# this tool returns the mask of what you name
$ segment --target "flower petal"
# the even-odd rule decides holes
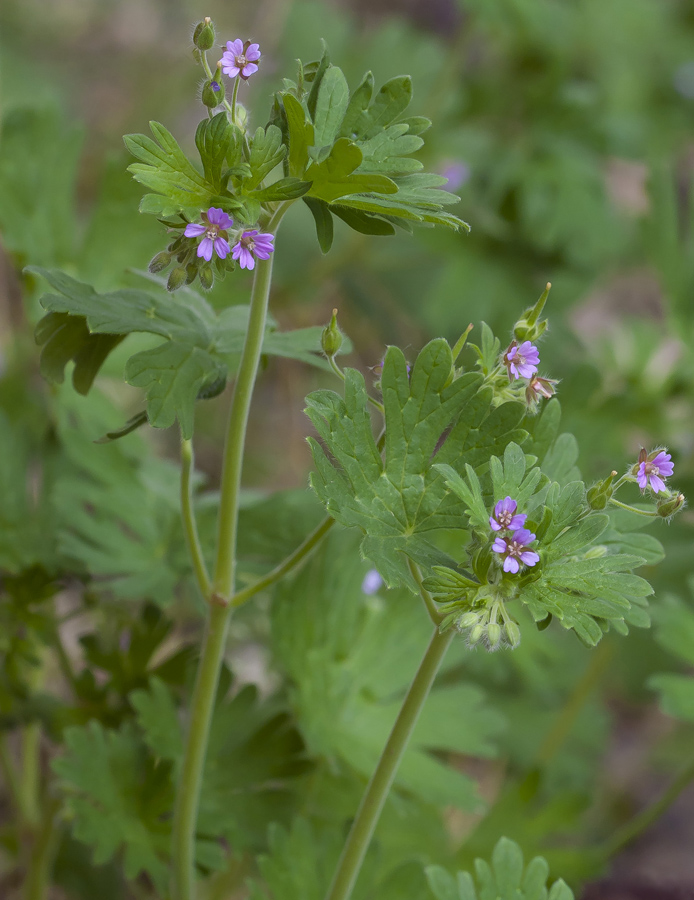
[[[530,543],[536,539],[536,535],[532,533],[527,529],[522,528],[514,532],[513,537],[513,541],[517,543],[522,545],[526,545]]]
[[[245,65],[241,73],[243,77],[247,78],[251,75],[258,71],[258,66],[254,63],[250,62]]]
[[[247,60],[252,61],[256,61],[261,58],[261,54],[259,48],[259,43],[251,43],[244,54]]]
[[[505,559],[503,566],[503,570],[506,572],[517,573],[520,567],[519,562],[513,557],[510,556]]]
[[[213,243],[211,239],[206,236],[200,243],[197,250],[197,257],[202,258],[209,262],[212,259],[213,251]]]
[[[230,251],[230,246],[228,242],[222,237],[218,236],[214,242],[214,248],[219,258],[222,259],[226,258]]]
[[[228,50],[230,54],[238,55],[242,54],[243,50],[243,41],[240,39],[236,39],[233,41],[228,41],[226,45]]]
[[[502,527],[494,518],[490,516],[489,520],[491,529],[496,532],[500,531]]]
[[[240,72],[240,68],[234,65],[230,66],[222,67],[222,70],[228,77],[233,78],[238,76]]]
[[[523,551],[520,555],[520,559],[525,565],[532,566],[536,565],[540,558],[538,554],[534,551]]]
[[[508,526],[510,530],[515,531],[519,529],[522,529],[525,524],[527,518],[527,514],[516,514],[511,520]]]
[[[657,475],[651,472],[650,477],[650,483],[651,487],[654,492],[659,493],[664,492],[666,488],[665,482]]]
[[[492,551],[499,553],[505,553],[507,550],[507,545],[505,540],[501,537],[497,537],[494,542],[492,546]]]
[[[184,237],[197,237],[205,233],[206,229],[204,225],[196,223],[191,223],[186,226],[184,233]]]

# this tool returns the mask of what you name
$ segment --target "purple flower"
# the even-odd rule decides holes
[[[383,580],[379,572],[375,569],[371,569],[366,574],[363,580],[361,589],[364,594],[369,595],[375,594],[383,585]]]
[[[256,63],[260,58],[259,44],[247,41],[243,43],[239,38],[235,40],[227,42],[227,49],[222,56],[222,71],[231,78],[240,75],[244,80],[259,70]]]
[[[529,378],[537,372],[540,360],[537,348],[529,341],[525,341],[519,345],[514,340],[504,355],[503,362],[507,369],[509,380],[514,380],[521,377],[525,378]]]
[[[239,240],[234,246],[232,250],[232,258],[239,261],[240,267],[252,270],[255,266],[255,261],[254,256],[259,259],[266,260],[274,250],[273,242],[275,238],[273,234],[260,233],[256,230],[252,230],[244,232]]]
[[[670,454],[662,450],[654,451],[650,454],[646,453],[645,449],[641,449],[639,456],[637,478],[640,490],[644,492],[650,481],[650,488],[656,493],[661,493],[667,489],[663,479],[672,475],[674,469]]]
[[[500,554],[504,558],[503,567],[504,572],[518,573],[520,566],[519,561],[528,566],[534,566],[541,559],[535,551],[523,549],[534,540],[537,536],[525,528],[521,528],[505,539],[497,536],[492,546],[493,551]]]
[[[447,161],[440,170],[441,175],[447,178],[448,183],[446,186],[447,190],[455,191],[463,185],[469,180],[471,172],[469,165],[462,161]]]
[[[493,531],[500,531],[503,529],[508,529],[514,531],[523,527],[528,516],[524,514],[516,514],[517,504],[510,496],[508,496],[496,504],[494,511],[494,516],[490,518],[490,525]]]
[[[230,253],[230,245],[226,239],[227,235],[226,230],[233,226],[233,221],[222,209],[211,207],[207,213],[202,213],[203,224],[190,223],[186,227],[184,233],[185,237],[195,237],[204,236],[197,249],[197,256],[206,260],[211,261],[214,249],[220,259],[224,259]]]

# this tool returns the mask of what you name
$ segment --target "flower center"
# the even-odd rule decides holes
[[[206,237],[214,241],[217,237],[220,230],[219,225],[209,224],[206,231]]]
[[[514,556],[520,556],[520,554],[523,550],[524,545],[521,544],[516,541],[510,541],[508,544],[508,551],[509,555]]]
[[[244,68],[248,62],[244,54],[235,56],[235,65],[239,68]]]
[[[653,462],[647,461],[644,466],[645,471],[646,475],[651,474],[659,475],[660,473],[659,467],[655,466]]]
[[[241,245],[249,250],[254,250],[254,241],[252,236],[242,236],[240,240]]]
[[[501,525],[505,527],[509,526],[514,515],[509,511],[502,511],[498,517],[497,521]]]

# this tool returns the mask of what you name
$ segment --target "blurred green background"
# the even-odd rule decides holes
[[[402,72],[412,74],[415,90],[412,113],[432,117],[425,166],[449,176],[471,235],[455,235],[427,229],[389,239],[359,235],[340,225],[331,254],[321,257],[308,210],[296,203],[279,234],[272,308],[284,328],[323,324],[335,306],[356,350],[347,362],[365,371],[377,365],[388,342],[415,351],[434,335],[455,340],[470,322],[486,321],[502,336],[550,280],[550,332],[542,345],[542,374],[559,380],[565,427],[577,435],[585,478],[595,480],[634,461],[640,447],[667,446],[674,456],[677,488],[694,498],[694,5],[688,0],[457,0],[318,3],[284,0],[194,3],[180,0],[5,0],[0,8],[0,338],[3,371],[0,404],[10,418],[43,391],[30,334],[39,313],[34,286],[20,275],[25,263],[60,267],[100,289],[144,283],[138,274],[166,241],[159,223],[136,212],[141,191],[127,173],[122,133],[147,131],[148,119],[163,121],[188,151],[203,109],[197,98],[200,70],[192,63],[191,26],[204,15],[213,16],[222,40],[248,36],[262,45],[261,73],[240,91],[252,125],[265,124],[272,90],[281,76],[293,77],[295,58],[318,58],[322,37],[352,84],[371,68],[378,83]],[[579,789],[598,790],[617,779],[616,799],[602,817],[643,805],[674,770],[694,731],[663,716],[646,684],[651,673],[676,669],[649,632],[610,639],[608,652],[586,690],[600,689],[574,732],[575,766],[557,774]],[[253,413],[245,485],[263,490],[305,487],[310,465],[302,398],[326,377],[287,360],[273,360],[262,376]],[[694,885],[690,853],[694,802],[690,792],[638,856],[632,854],[616,873],[672,869],[674,883]],[[656,523],[667,553],[666,562],[646,570],[660,601],[691,603],[688,584],[694,537],[694,513],[686,509],[671,526]],[[198,466],[214,486],[218,478],[227,394],[200,407],[197,437]],[[125,352],[111,355],[99,385],[112,404],[103,416],[105,427],[116,427],[140,407],[138,392],[120,383]],[[476,655],[470,666],[520,721],[528,706],[512,711],[516,678],[533,684],[531,647],[525,675]],[[554,688],[565,694],[579,680],[588,658],[581,648],[558,641],[546,670],[563,674]],[[215,287],[210,299],[217,306],[246,301],[250,278],[241,274]],[[173,432],[147,435],[163,456],[177,456],[177,437]],[[522,741],[508,752],[521,769],[533,753]],[[552,694],[538,681],[538,697]]]

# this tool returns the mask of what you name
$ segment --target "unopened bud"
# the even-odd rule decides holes
[[[206,290],[210,290],[214,283],[214,275],[211,267],[205,266],[199,270],[199,279],[202,287]]]
[[[210,17],[206,17],[195,28],[193,36],[193,41],[197,49],[205,51],[212,48],[215,41],[215,29]]]
[[[185,268],[181,266],[178,266],[172,270],[168,278],[167,285],[167,291],[172,292],[183,286],[186,282],[187,273]]]
[[[496,649],[500,642],[502,634],[501,626],[495,622],[491,622],[487,627],[487,635],[490,649]]]
[[[552,285],[548,282],[544,291],[534,306],[528,309],[514,327],[514,336],[519,343],[526,341],[535,342],[545,331],[548,324],[548,320],[538,320],[543,309]]]
[[[477,624],[479,620],[479,615],[471,610],[465,613],[458,619],[457,624],[458,628],[462,630],[470,628]]]
[[[470,630],[469,635],[469,640],[472,645],[477,644],[484,634],[485,630],[484,626],[478,623]]]
[[[516,622],[512,620],[508,620],[505,624],[505,631],[508,642],[513,649],[520,644],[521,636],[520,628]]]
[[[190,284],[194,281],[198,274],[198,268],[196,263],[190,263],[185,267],[186,275],[185,283],[186,285]]]
[[[594,559],[601,558],[607,555],[608,549],[605,545],[598,545],[589,549],[584,555],[584,559]]]
[[[659,501],[657,505],[657,511],[658,515],[664,518],[668,518],[681,509],[685,502],[685,496],[681,493],[679,493],[672,498],[665,500]]]
[[[172,256],[170,252],[162,251],[157,253],[150,262],[148,267],[148,271],[153,274],[157,274],[167,268],[172,260]]]
[[[321,346],[323,351],[328,358],[331,358],[339,352],[343,342],[343,336],[337,324],[337,309],[333,309],[331,321],[323,330],[321,338]]]
[[[613,470],[607,478],[591,487],[587,492],[586,497],[589,507],[594,510],[603,510],[607,505],[608,500],[612,497],[614,490],[612,487],[612,483],[618,472]]]

